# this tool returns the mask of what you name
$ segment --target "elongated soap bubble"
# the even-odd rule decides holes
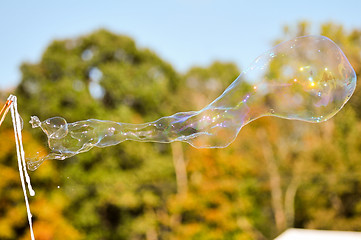
[[[198,111],[176,113],[170,116],[161,118],[153,122],[141,124],[132,124],[92,119],[71,123],[67,123],[65,119],[60,117],[51,118],[42,122],[36,117],[32,117],[31,121],[32,127],[40,127],[48,137],[48,142],[51,152],[46,156],[39,159],[28,161],[28,169],[35,170],[44,160],[51,159],[62,160],[82,152],[86,152],[95,146],[100,147],[115,145],[127,140],[168,143],[176,141],[186,142],[197,148],[218,148],[228,146],[236,137],[243,126],[258,118],[265,116],[274,116],[287,119],[315,122],[326,121],[337,113],[350,98],[356,87],[356,75],[352,67],[340,48],[332,41],[326,37],[320,36],[302,36],[282,43],[258,57],[220,96],[207,106]]]

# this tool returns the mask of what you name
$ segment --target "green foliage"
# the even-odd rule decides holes
[[[180,105],[185,105],[189,108],[185,109],[191,111],[198,110],[206,106],[222,93],[226,88],[231,83],[236,79],[240,72],[237,67],[237,66],[232,63],[227,63],[215,62],[206,68],[198,67],[194,67],[189,70],[183,77],[184,81],[184,85],[179,94],[181,96],[187,96],[187,98],[182,98],[183,100]],[[186,104],[182,103],[187,100]],[[181,108],[183,106],[178,106]]]
[[[171,66],[160,59],[150,50],[137,48],[133,40],[127,37],[116,35],[105,30],[100,30],[92,34],[75,39],[55,41],[46,49],[40,62],[36,64],[22,64],[23,79],[16,92],[19,97],[19,104],[22,108],[22,115],[26,120],[30,115],[37,115],[43,119],[51,116],[60,115],[71,121],[87,118],[107,119],[126,122],[145,122],[173,112],[174,102],[172,97],[177,90],[179,83],[178,76]],[[68,161],[54,163],[58,171],[58,182],[51,187],[60,186],[62,196],[68,204],[62,209],[62,213],[86,239],[138,239],[153,231],[158,231],[159,224],[154,219],[155,211],[162,211],[167,195],[175,191],[174,172],[167,145],[130,143],[125,143],[116,147],[105,149],[98,149],[81,155]]]

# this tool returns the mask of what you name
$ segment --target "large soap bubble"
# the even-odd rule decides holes
[[[62,160],[88,150],[95,146],[102,147],[114,145],[127,140],[131,140],[143,142],[158,142],[167,143],[175,141],[181,141],[186,142],[197,148],[209,148],[226,147],[234,140],[243,126],[258,118],[265,116],[274,116],[282,118],[312,122],[326,121],[337,113],[350,98],[356,87],[356,75],[352,67],[340,48],[332,41],[326,37],[320,36],[303,36],[280,44],[258,57],[220,96],[207,106],[199,111],[177,113],[171,116],[161,118],[153,122],[138,124],[121,123],[91,119],[72,123],[66,123],[65,119],[59,117],[51,118],[42,122],[36,117],[32,117],[32,127],[41,127],[48,136],[48,143],[52,153],[42,158],[28,161],[28,167],[34,171],[44,160],[51,159]]]

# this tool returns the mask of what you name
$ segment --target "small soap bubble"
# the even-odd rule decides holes
[[[40,126],[45,133],[47,134],[49,138],[54,139],[60,139],[65,137],[68,133],[68,127],[67,123],[65,119],[61,117],[53,117],[41,122]]]
[[[110,127],[108,130],[108,136],[113,136],[115,132],[115,128],[114,127]]]
[[[20,122],[21,130],[23,130],[24,122],[20,115],[19,116]]]
[[[135,124],[121,123],[91,119],[72,123],[67,123],[64,118],[58,117],[48,119],[42,122],[36,117],[32,117],[30,122],[34,128],[40,126],[47,135],[49,139],[48,143],[51,150],[50,154],[29,164],[31,170],[35,170],[44,160],[51,159],[63,160],[82,152],[89,151],[93,146],[102,147],[114,145],[127,140],[168,143],[176,141],[186,142],[197,148],[216,148],[228,146],[236,137],[243,126],[258,118],[266,116],[273,116],[287,119],[311,122],[318,122],[325,121],[332,117],[344,106],[355,90],[356,84],[356,74],[343,52],[333,41],[326,37],[320,36],[303,36],[281,43],[260,56],[247,68],[238,77],[218,98],[199,111],[181,112],[152,122],[141,124]],[[97,68],[92,68],[89,74],[92,83],[98,84],[102,77],[102,72]],[[279,74],[270,74],[275,72]]]
[[[37,116],[31,116],[31,120],[29,122],[32,126],[32,128],[40,127],[41,123],[41,122]]]

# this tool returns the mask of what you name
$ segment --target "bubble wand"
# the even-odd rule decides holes
[[[23,149],[22,138],[21,129],[22,131],[22,121],[17,109],[17,99],[15,95],[10,95],[5,104],[0,112],[0,116],[1,118],[0,123],[0,127],[7,113],[10,109],[11,113],[16,145],[17,156],[18,162],[18,168],[22,187],[25,200],[30,231],[31,239],[35,240],[34,234],[32,226],[32,216],[28,199],[27,194],[25,180],[27,184],[30,196],[34,196],[35,192],[32,188],[29,175],[28,176],[25,160],[25,154]]]

